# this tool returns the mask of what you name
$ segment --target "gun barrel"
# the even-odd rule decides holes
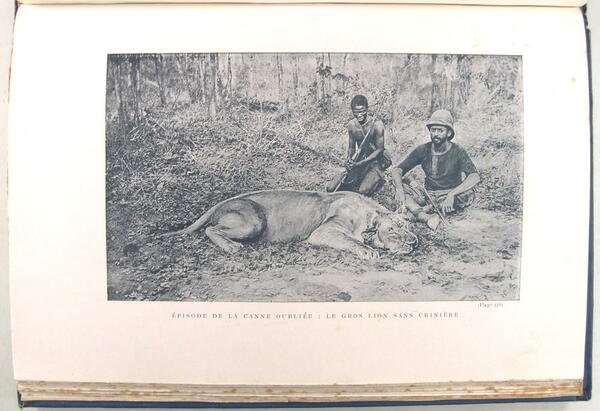
[[[423,187],[423,191],[427,199],[441,219],[444,223],[444,224],[449,225],[448,221],[443,214],[439,209],[436,203],[430,195],[425,187]]]

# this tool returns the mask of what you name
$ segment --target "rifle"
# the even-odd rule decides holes
[[[362,142],[358,149],[351,158],[352,162],[356,161],[360,156],[362,154],[363,150],[366,146],[371,135],[371,132],[374,126],[374,122],[367,134],[364,137]],[[347,180],[348,176],[350,170],[346,169],[343,173],[333,192],[337,192],[340,186]]]
[[[448,225],[450,224],[441,211],[438,207],[436,203],[430,195],[427,190],[423,184],[422,190],[427,200],[432,206],[435,212],[437,213],[444,224]]]

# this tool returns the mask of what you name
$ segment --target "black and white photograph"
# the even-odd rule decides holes
[[[523,91],[522,56],[510,55],[328,53],[180,53],[176,54],[111,54],[107,56],[106,103],[106,228],[108,300],[114,301],[286,302],[469,301],[505,301],[520,299],[523,190]]]

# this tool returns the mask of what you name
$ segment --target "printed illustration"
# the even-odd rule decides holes
[[[109,300],[158,301],[265,301],[276,302],[512,300],[519,299],[523,179],[523,116],[522,61],[521,56],[399,54],[305,53],[241,54],[110,54],[107,59],[106,132],[107,287]]]

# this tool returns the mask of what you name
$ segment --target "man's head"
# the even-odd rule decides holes
[[[432,142],[437,146],[444,144],[446,141],[450,141],[454,138],[455,132],[453,126],[453,118],[451,113],[447,110],[436,110],[431,116],[426,125],[429,131]]]
[[[362,124],[367,121],[368,103],[367,98],[362,95],[355,95],[352,100],[350,105],[352,112],[355,118]]]

